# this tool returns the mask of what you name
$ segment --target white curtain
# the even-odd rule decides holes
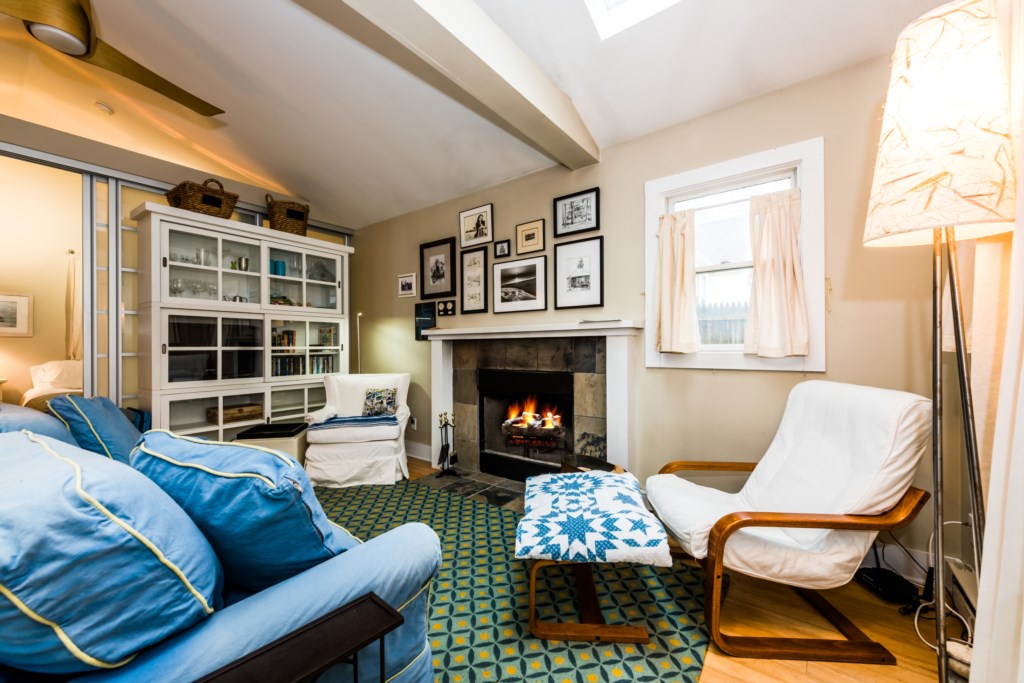
[[[1024,681],[1024,545],[1021,541],[1024,536],[1024,465],[1024,192],[1020,191],[1020,162],[1024,157],[1024,78],[1024,0],[999,0],[997,13],[1009,45],[1011,97],[1015,124],[1018,186],[1016,220],[1012,244],[1005,338],[1002,354],[986,509],[986,520],[971,678],[974,683]]]
[[[699,344],[699,335],[697,322],[694,226],[695,221],[693,209],[660,216],[658,234],[658,251],[655,290],[655,343],[657,351],[665,353],[692,353],[697,351]]]
[[[799,249],[800,211],[800,189],[794,189],[751,197],[750,230],[754,277],[745,335],[744,353],[767,357],[799,356],[808,354],[809,333],[805,291]]]
[[[83,360],[83,304],[75,252],[71,250],[68,251],[66,290],[65,297],[65,337],[66,359],[71,360]]]

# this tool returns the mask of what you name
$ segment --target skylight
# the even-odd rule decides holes
[[[584,0],[601,40],[606,40],[612,36],[643,21],[675,4],[681,0]]]

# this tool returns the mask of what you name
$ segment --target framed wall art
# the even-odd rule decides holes
[[[603,306],[603,237],[597,237],[555,245],[554,256],[555,264],[554,283],[555,309]]]
[[[599,229],[599,188],[595,187],[579,192],[553,199],[554,230],[554,236],[559,237]]]
[[[501,313],[544,310],[547,306],[546,283],[546,255],[531,258],[497,263],[493,264],[493,313]]]
[[[420,271],[420,298],[425,299],[430,299],[454,296],[456,291],[455,265],[455,238],[451,237],[420,245],[421,266]]]
[[[435,302],[427,302],[425,303],[416,303],[414,315],[415,331],[415,340],[420,341],[429,339],[424,335],[424,331],[432,329],[436,326],[437,311]]]
[[[416,296],[416,273],[409,273],[407,274],[398,275],[398,281],[397,296],[400,298]]]
[[[502,240],[494,243],[494,254],[495,258],[504,258],[510,256],[511,250],[511,244],[510,240]]]
[[[487,294],[487,247],[482,247],[461,252],[461,276],[462,280],[461,299],[461,313],[465,314],[476,313],[486,313],[488,309]]]
[[[460,212],[459,221],[460,247],[464,248],[492,241],[494,236],[493,229],[493,204],[487,204],[475,208]]]
[[[0,294],[0,336],[21,337],[33,337],[32,324],[33,309],[32,304],[32,295],[26,294]]]
[[[517,255],[539,251],[543,251],[545,247],[544,242],[544,234],[545,222],[543,218],[525,223],[516,225]]]

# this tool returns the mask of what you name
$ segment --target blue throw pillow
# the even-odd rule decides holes
[[[46,437],[23,432],[0,434],[0,588],[0,664],[43,673],[72,673],[119,666],[129,661],[136,652],[202,620],[219,606],[223,573],[211,547],[186,514],[156,485],[126,465]]]
[[[68,428],[80,447],[93,452],[124,463],[128,463],[128,456],[141,434],[113,402],[105,397],[86,398],[72,395],[65,395],[48,400],[48,407]]]
[[[77,445],[70,431],[55,417],[31,408],[9,404],[0,404],[0,433],[15,432],[27,430],[37,434],[51,437],[72,445]]]
[[[359,540],[326,518],[304,470],[297,462],[279,452],[255,446],[207,441],[197,438],[178,436],[164,430],[153,430],[146,433],[131,454],[130,464],[153,480],[185,510],[210,542],[224,566],[226,583],[255,591],[261,590],[301,572],[358,544]]]

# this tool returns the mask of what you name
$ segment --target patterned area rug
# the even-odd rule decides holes
[[[515,529],[520,516],[512,511],[468,499],[413,482],[401,482],[393,486],[369,486],[315,490],[328,516],[365,540],[406,522],[418,521],[430,525],[440,537],[444,562],[432,589],[429,611],[435,680],[439,683],[471,683],[493,681],[526,681],[540,683],[638,681],[697,681],[708,644],[702,613],[703,585],[700,570],[678,562],[671,569],[626,565],[601,565],[595,569],[595,580],[605,619],[610,623],[644,624],[652,639],[645,645],[548,641],[533,638],[528,629],[528,572],[525,562],[514,559]],[[538,588],[538,609],[544,619],[575,620],[575,592],[569,571],[552,568],[543,573]]]

